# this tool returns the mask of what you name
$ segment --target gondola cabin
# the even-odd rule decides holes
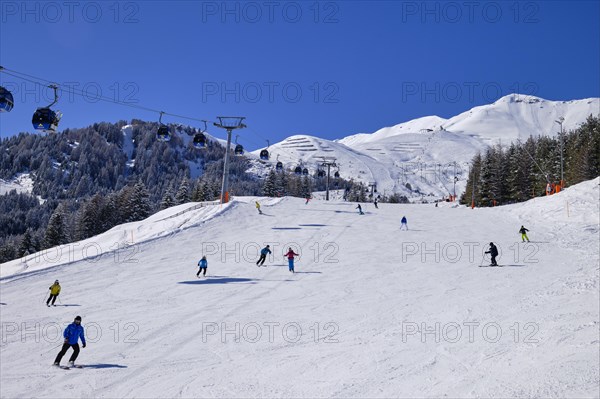
[[[263,160],[268,160],[269,158],[269,154],[268,150],[264,149],[260,152],[260,159]]]
[[[283,170],[283,166],[282,162],[278,161],[276,164],[276,169],[277,171],[281,171]]]
[[[306,168],[305,167],[302,171],[302,175],[308,175],[309,173],[308,169]]]
[[[39,131],[54,133],[58,127],[61,115],[60,112],[51,109],[47,107],[42,108],[38,108],[35,112],[32,118],[32,122],[33,128]]]
[[[197,133],[194,137],[193,142],[194,147],[200,149],[206,148],[207,144],[206,136],[205,135],[201,133]]]
[[[339,178],[340,176],[339,172],[337,170],[334,175],[335,178]]]
[[[297,175],[301,175],[302,173],[302,168],[299,166],[297,166],[294,171],[295,174]]]
[[[234,152],[235,155],[240,156],[244,154],[244,149],[242,145],[241,144],[237,144],[235,147]]]
[[[157,140],[163,142],[167,142],[171,140],[171,132],[168,126],[164,125],[160,125],[158,129],[156,134]]]
[[[325,171],[323,170],[318,170],[317,175],[320,179],[321,178],[325,177]]]
[[[12,109],[14,105],[14,100],[11,92],[4,88],[5,87],[0,87],[0,112],[10,112]]]

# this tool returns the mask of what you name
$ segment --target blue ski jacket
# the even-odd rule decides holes
[[[207,261],[206,259],[202,259],[198,262],[198,266],[201,268],[207,268]]]
[[[271,253],[270,249],[266,248],[264,248],[261,250],[261,254],[265,255],[267,254],[271,254]]]
[[[71,345],[77,344],[80,337],[83,345],[87,344],[86,343],[84,333],[84,327],[75,323],[71,323],[65,329],[63,334],[64,338],[68,339],[68,343]]]

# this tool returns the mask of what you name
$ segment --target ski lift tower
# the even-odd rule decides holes
[[[329,192],[330,172],[330,168],[333,167],[337,167],[337,165],[335,162],[335,158],[327,158],[323,157],[321,165],[327,167],[326,191],[326,201],[329,201]]]
[[[371,190],[371,197],[374,198],[374,192],[378,191],[376,189],[377,185],[376,182],[369,182],[368,186]]]
[[[560,125],[559,140],[560,138],[560,170],[561,176],[560,187],[561,191],[564,187],[564,183],[563,164],[563,123],[565,119],[564,117],[560,117],[554,122]]]
[[[220,121],[213,124],[217,127],[227,129],[227,142],[225,154],[224,167],[222,183],[221,200],[221,204],[228,202],[229,198],[228,188],[229,170],[229,156],[231,141],[232,131],[236,129],[246,128],[246,125],[242,123],[245,117],[217,117]]]

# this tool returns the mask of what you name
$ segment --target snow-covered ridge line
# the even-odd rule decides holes
[[[0,281],[17,277],[21,275],[42,272],[46,269],[69,264],[84,260],[94,263],[103,257],[110,256],[120,251],[125,254],[135,252],[140,245],[149,243],[166,235],[171,235],[187,229],[195,227],[220,215],[236,205],[236,201],[234,200],[222,206],[218,203],[188,203],[170,208],[156,213],[141,221],[122,224],[96,236],[83,240],[44,250],[0,265]]]
[[[263,177],[279,158],[286,169],[292,170],[299,165],[307,168],[311,174],[315,173],[322,157],[336,158],[341,178],[352,179],[367,184],[374,182],[379,192],[404,194],[413,201],[427,200],[432,201],[454,193],[454,164],[458,170],[457,174],[456,193],[459,197],[464,192],[468,167],[474,155],[492,145],[506,146],[518,140],[525,140],[532,136],[556,136],[561,129],[557,122],[561,117],[564,131],[576,129],[591,115],[600,117],[600,98],[565,101],[551,101],[528,95],[510,94],[499,99],[494,103],[475,107],[456,116],[446,119],[436,116],[427,116],[408,121],[394,126],[382,128],[371,134],[362,133],[331,141],[308,135],[294,135],[270,146],[270,160],[249,170]],[[258,160],[259,150],[250,154]]]

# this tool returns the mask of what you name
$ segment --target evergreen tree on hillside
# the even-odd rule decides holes
[[[175,198],[175,203],[178,204],[183,204],[189,202],[190,198],[190,192],[189,183],[187,179],[188,178],[183,178],[176,195]]]
[[[142,220],[151,215],[152,211],[152,206],[150,202],[150,195],[144,184],[141,182],[137,182],[131,191],[126,204],[128,216],[126,222],[130,222]]]
[[[175,205],[175,201],[174,201],[172,192],[171,188],[168,188],[165,193],[159,207],[160,210],[163,210]]]
[[[67,238],[65,224],[65,216],[62,204],[60,204],[55,210],[50,218],[48,225],[46,229],[44,240],[44,247],[48,248],[63,244],[67,242]]]
[[[275,197],[277,192],[276,186],[277,184],[277,178],[275,170],[271,170],[265,180],[263,187],[263,195],[270,197]]]
[[[103,197],[99,194],[97,194],[84,204],[80,210],[77,226],[77,236],[80,240],[88,238],[98,234],[104,231],[102,228],[103,223],[101,219],[101,211],[104,205]]]
[[[304,176],[301,183],[301,189],[300,196],[303,198],[308,198],[312,196],[312,183],[311,179],[307,176]]]
[[[31,236],[30,229],[27,229],[23,236],[23,237],[19,245],[19,247],[17,251],[17,256],[19,257],[23,257],[32,253],[36,252],[36,249],[34,247]]]

